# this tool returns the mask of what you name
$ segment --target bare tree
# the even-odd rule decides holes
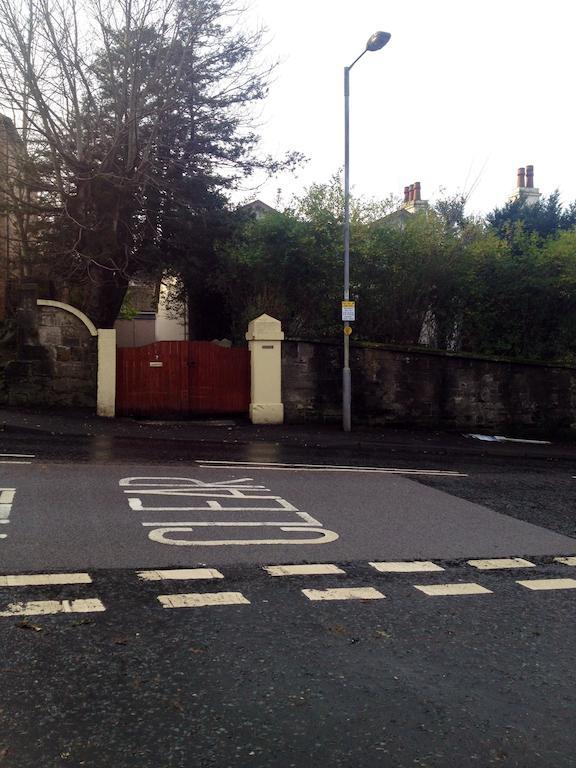
[[[258,140],[245,121],[251,104],[265,96],[271,67],[258,67],[254,57],[260,46],[262,33],[243,30],[241,13],[226,0],[89,0],[81,6],[74,0],[0,0],[0,110],[13,114],[21,131],[25,148],[17,188],[26,192],[12,195],[11,201],[19,216],[36,221],[38,258],[46,263],[58,291],[74,288],[76,300],[97,324],[106,328],[115,322],[129,279],[141,269],[162,240],[167,217],[182,216],[205,196],[233,183],[236,178],[269,161],[258,161],[254,152]]]

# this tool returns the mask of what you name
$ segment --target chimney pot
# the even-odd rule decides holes
[[[421,199],[421,183],[419,182],[415,182],[414,185],[414,200],[416,201],[420,201]]]
[[[409,187],[409,201],[413,201],[414,199],[414,184],[411,184]]]
[[[529,165],[527,166],[526,167],[526,187],[531,188],[535,187],[534,186],[534,167],[533,165]]]
[[[410,202],[409,201],[409,194],[410,190],[409,186],[405,186],[404,189],[404,203]]]
[[[519,169],[518,167],[517,178],[517,187],[519,188],[523,188],[526,186],[525,181],[525,169],[524,167],[520,167]]]

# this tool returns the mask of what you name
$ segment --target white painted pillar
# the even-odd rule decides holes
[[[252,423],[259,424],[282,424],[284,419],[284,409],[281,392],[281,343],[284,338],[280,321],[264,314],[250,322],[246,336],[251,354],[251,401],[249,413]]]
[[[116,329],[98,329],[98,367],[97,390],[97,415],[105,417],[115,417],[116,384]]]

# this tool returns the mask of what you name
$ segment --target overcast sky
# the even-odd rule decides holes
[[[268,56],[281,60],[262,118],[263,149],[276,155],[290,149],[302,151],[311,160],[297,176],[281,175],[254,193],[243,194],[274,204],[278,187],[285,204],[312,182],[324,182],[343,165],[343,67],[360,55],[370,34],[379,29],[392,33],[391,42],[381,51],[366,54],[351,72],[351,179],[355,193],[385,199],[391,192],[400,196],[405,185],[420,180],[424,199],[438,197],[441,186],[449,193],[470,192],[469,212],[485,212],[504,202],[514,188],[518,166],[535,165],[535,184],[545,195],[559,187],[564,201],[576,200],[575,101],[574,97],[576,5],[570,0],[484,0],[480,3],[452,0],[251,0],[250,17],[268,27]]]

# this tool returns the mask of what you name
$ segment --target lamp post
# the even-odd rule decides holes
[[[391,36],[388,32],[378,31],[370,37],[363,52],[353,62],[350,66],[344,68],[345,137],[344,188],[344,302],[349,302],[350,298],[349,262],[350,224],[350,195],[349,162],[349,74],[351,69],[367,51],[375,51],[381,49],[389,42]],[[354,319],[354,308],[347,308],[343,303],[344,341],[344,364],[342,376],[343,382],[343,431],[351,431],[351,374],[349,362],[349,341],[351,330],[349,319]]]

